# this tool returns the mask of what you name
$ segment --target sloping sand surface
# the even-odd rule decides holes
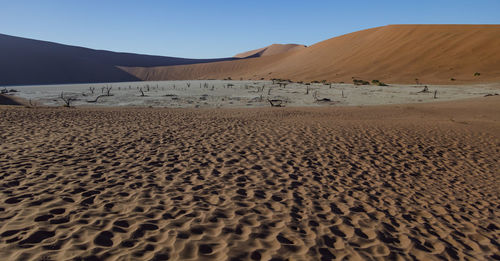
[[[9,95],[0,94],[0,105],[23,105],[23,104],[20,98]]]
[[[353,77],[370,81],[375,79],[390,83],[415,83],[415,79],[425,84],[457,84],[500,81],[500,54],[498,50],[500,45],[500,25],[391,25],[356,32],[327,40],[297,51],[284,53],[277,55],[235,61],[165,67],[139,68],[121,68],[141,79],[147,80],[221,79],[229,77],[236,79],[270,79],[274,78],[289,79],[296,81],[330,81],[351,83]]]
[[[233,60],[237,58],[205,59],[193,59],[125,53],[98,50],[18,37],[0,34],[0,84],[6,85],[51,84],[74,83],[115,82],[124,81],[138,81],[139,79],[121,70],[116,66],[140,66],[144,67],[155,66],[163,66],[211,62],[229,60]]]
[[[81,109],[0,107],[0,259],[5,260],[190,260],[324,260],[348,258],[355,260],[397,258],[430,260],[451,259],[499,259],[500,211],[499,204],[500,110],[498,97],[487,97],[474,100],[414,105],[364,107],[243,109]]]
[[[272,44],[272,45],[254,50],[249,51],[237,54],[237,55],[233,56],[239,58],[255,57],[268,56],[273,55],[299,50],[300,50],[307,47],[303,45],[293,44]]]

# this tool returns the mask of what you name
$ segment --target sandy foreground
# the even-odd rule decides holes
[[[61,108],[32,108],[0,106],[0,260],[10,260],[302,260],[415,258],[425,260],[454,259],[500,259],[500,203],[499,199],[500,117],[500,96],[461,101],[421,104],[360,107],[221,109]]]

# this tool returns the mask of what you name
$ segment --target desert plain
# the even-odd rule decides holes
[[[177,80],[175,81],[156,81],[132,82],[77,84],[39,85],[15,86],[2,88],[9,98],[20,98],[29,106],[62,106],[67,105],[61,95],[66,99],[71,99],[70,106],[83,107],[144,107],[167,108],[243,108],[266,107],[271,106],[269,100],[279,101],[281,106],[286,107],[350,106],[356,106],[422,103],[457,100],[469,98],[476,98],[500,94],[500,83],[481,83],[464,85],[394,84],[379,83],[383,86],[370,84],[364,85],[357,85],[350,83],[303,83],[284,81],[271,81],[199,80]]]

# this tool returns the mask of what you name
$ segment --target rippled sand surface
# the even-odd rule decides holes
[[[499,195],[500,121],[500,99],[495,96],[473,100],[431,104],[369,107],[240,109],[150,109],[34,108],[0,107],[0,256],[2,260],[273,260],[302,260],[415,258],[425,260],[454,259],[500,259],[500,207]]]

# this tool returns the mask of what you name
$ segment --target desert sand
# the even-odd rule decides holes
[[[0,95],[0,105],[24,105],[23,102],[25,100],[17,98],[11,95],[1,94]]]
[[[374,79],[389,83],[414,84],[416,78],[423,84],[462,84],[500,82],[500,53],[497,48],[500,44],[500,25],[391,25],[356,32],[333,38],[296,51],[255,58],[212,63],[162,67],[119,67],[140,79],[147,80],[223,79],[229,77],[233,79],[257,80],[262,78],[268,80],[273,78],[290,79],[294,81],[323,81],[352,83],[353,78],[370,81]]]
[[[500,258],[499,158],[500,154],[500,97],[494,96],[460,101],[421,104],[356,107],[218,109],[78,108],[25,108],[21,106],[0,106],[0,260],[245,260],[416,259],[426,260],[457,259],[479,260]]]
[[[241,58],[254,57],[258,57],[274,55],[288,52],[300,50],[304,48],[306,48],[306,46],[297,44],[272,44],[272,45],[257,49],[237,54],[233,57]]]
[[[355,32],[326,40],[307,47],[295,44],[278,44],[238,54],[234,57],[211,59],[195,59],[112,52],[4,35],[0,34],[0,71],[2,72],[0,84],[5,85],[62,84],[137,81],[190,80],[226,79],[230,77],[236,80],[258,80],[287,79],[306,82],[320,81],[352,83],[354,78],[368,81],[377,80],[392,84],[413,84],[417,83],[438,85],[447,84],[458,85],[500,82],[500,53],[497,48],[500,44],[500,25],[390,25]]]
[[[211,62],[238,59],[236,58],[204,59],[194,59],[127,53],[123,53],[93,49],[25,38],[0,34],[0,85],[7,85],[83,83],[108,82],[140,81],[140,79],[116,67],[119,66],[139,66],[143,67],[158,66],[163,66]]]

